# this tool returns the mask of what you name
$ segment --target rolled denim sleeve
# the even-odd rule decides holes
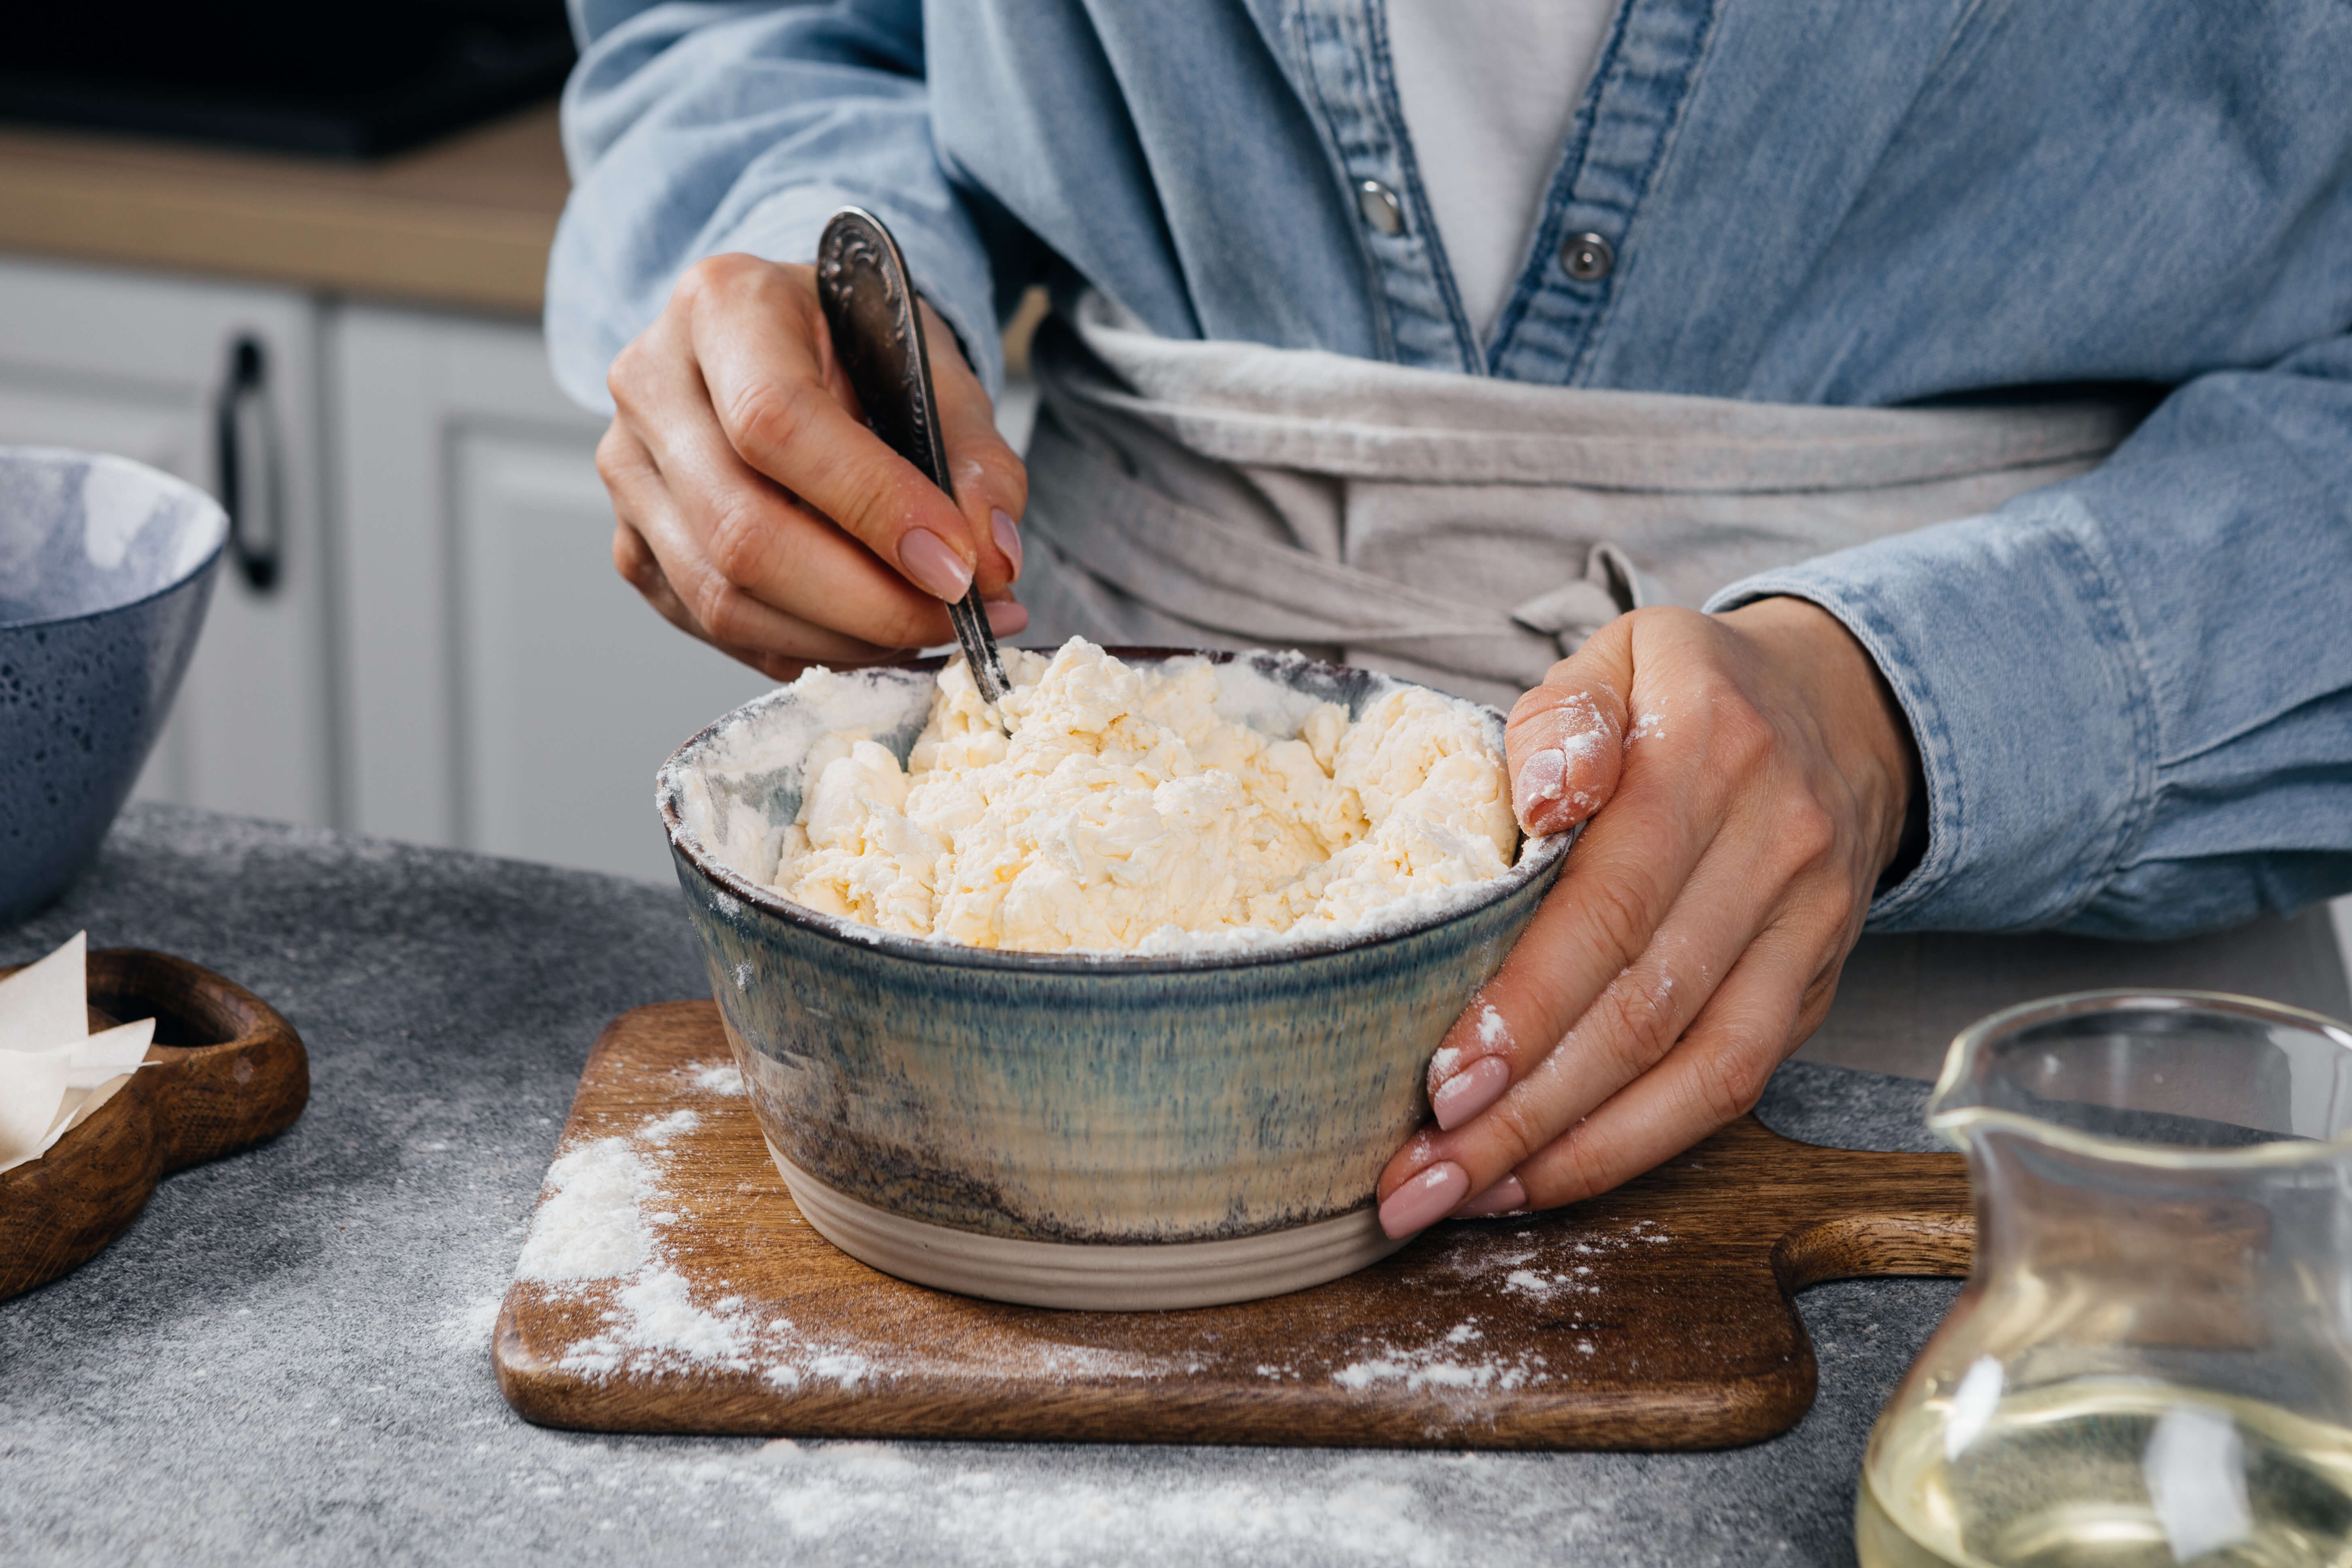
[[[834,0],[833,4],[628,4],[626,0],[572,0],[572,22],[583,51],[562,98],[562,132],[573,184],[551,256],[545,317],[551,363],[562,390],[586,407],[611,409],[604,376],[613,357],[658,314],[681,271],[703,256],[740,251],[783,262],[812,260],[824,223],[843,205],[863,205],[891,227],[920,289],[957,333],[992,394],[1003,380],[993,268],[978,220],[935,153],[923,68],[920,6],[913,0]]]
[[[1927,781],[1929,839],[1922,863],[1871,907],[1874,931],[2048,929],[2142,938],[2180,934],[2298,907],[2352,887],[2352,337],[2306,347],[2264,371],[2209,374],[2182,386],[2096,471],[2018,498],[1992,513],[1858,547],[1732,584],[1708,603],[1712,612],[1774,595],[1806,598],[1837,616],[1874,655],[1911,722]]]

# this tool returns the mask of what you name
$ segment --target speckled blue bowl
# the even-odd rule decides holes
[[[0,923],[21,919],[58,895],[92,857],[140,773],[167,714],[203,623],[227,526],[219,506],[192,486],[127,459],[55,449],[0,447]]]
[[[801,759],[819,734],[860,724],[905,761],[928,710],[936,660],[845,676],[823,698],[786,687],[727,716],[679,749],[661,773],[656,795],[692,921],[761,1125],[804,1215],[846,1251],[900,1277],[996,1299],[1089,1308],[1173,1308],[1277,1293],[1359,1268],[1390,1250],[1370,1205],[1377,1172],[1425,1113],[1424,1072],[1447,1027],[1503,958],[1559,871],[1568,839],[1534,840],[1511,873],[1448,910],[1348,944],[1306,942],[1209,956],[1145,957],[1003,952],[895,935],[800,906],[732,868],[765,862],[801,804]],[[1316,700],[1339,700],[1357,715],[1391,678],[1284,656],[1120,651],[1132,661],[1206,657],[1220,665],[1228,716],[1290,734]],[[1502,715],[1482,709],[1499,745]]]

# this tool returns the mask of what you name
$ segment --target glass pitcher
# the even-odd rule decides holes
[[[1969,1284],[1881,1416],[1868,1445],[1857,1514],[1857,1551],[1864,1568],[1946,1564],[2352,1564],[2352,1029],[2308,1013],[2216,994],[2105,992],[2034,1003],[1990,1016],[1957,1038],[1929,1107],[1929,1123],[1967,1152],[1977,1214],[1977,1249]]]

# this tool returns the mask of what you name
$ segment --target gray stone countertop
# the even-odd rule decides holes
[[[625,1437],[544,1430],[520,1420],[499,1395],[488,1333],[589,1047],[604,1022],[629,1006],[706,992],[674,889],[149,805],[131,807],[99,862],[60,904],[0,936],[0,963],[28,961],[85,927],[94,946],[152,946],[205,963],[264,995],[292,1019],[310,1051],[313,1098],[299,1122],[268,1144],[168,1178],[131,1229],[78,1273],[0,1306],[0,1552],[10,1563],[699,1563],[1475,1564],[1849,1563],[1854,1485],[1869,1425],[1957,1291],[1956,1281],[1877,1280],[1820,1285],[1801,1298],[1822,1370],[1818,1404],[1790,1434],[1748,1448],[1701,1454],[1520,1454]],[[1777,1078],[1762,1113],[1790,1134],[1852,1147],[1923,1148],[1923,1083],[1794,1062]]]

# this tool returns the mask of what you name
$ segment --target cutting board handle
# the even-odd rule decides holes
[[[1792,1205],[1790,1226],[1772,1248],[1772,1266],[1783,1289],[1790,1293],[1825,1280],[1877,1276],[1965,1276],[1972,1267],[1976,1226],[1965,1161],[1958,1153],[1907,1153],[1829,1149],[1784,1140],[1782,1168],[1801,1170],[1805,1195]]]
[[[1826,1280],[1874,1276],[1966,1276],[1972,1267],[1975,1227],[1972,1216],[1926,1213],[1915,1215],[1848,1215],[1822,1221],[1785,1235],[1773,1249],[1773,1268],[1784,1289],[1792,1292]]]

